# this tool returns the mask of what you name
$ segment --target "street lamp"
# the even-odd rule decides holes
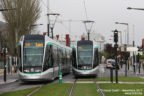
[[[122,31],[118,31],[119,34],[120,32],[120,43],[122,46]],[[112,37],[114,37],[113,35]]]
[[[136,10],[140,10],[144,11],[144,8],[137,8],[127,7],[128,10],[132,10],[130,9]],[[135,43],[133,39],[133,48],[135,45]],[[134,29],[133,30],[133,37],[134,35]],[[133,27],[134,28],[134,24]],[[133,38],[134,40],[134,37]]]
[[[48,27],[48,36],[50,36],[49,28],[50,29],[51,29],[52,38],[51,36],[52,40],[53,38],[53,30],[55,26],[56,21],[58,17],[60,14],[56,13],[49,13],[47,14],[49,18],[49,20],[48,24],[49,22]],[[54,20],[54,22],[51,22],[50,20],[50,16],[53,16]]]
[[[34,25],[30,25],[29,35],[30,33],[31,35],[33,28],[32,30],[33,27],[42,25],[44,24],[32,24]]]
[[[139,10],[144,10],[144,8],[135,8],[129,7],[126,9],[132,10],[130,9]]]
[[[90,40],[90,34],[92,27],[94,23],[95,22],[90,20],[87,20],[83,21],[83,22],[85,26],[86,31],[88,35],[88,40]]]
[[[13,9],[0,9],[0,11],[7,11],[12,10],[16,10],[16,8],[11,8]]]
[[[120,34],[120,43],[122,47],[122,31],[118,31]]]
[[[133,62],[134,72],[136,71],[136,65],[134,63],[135,63],[135,59],[134,52],[133,53]],[[144,8],[135,8],[130,7],[126,8],[130,10],[132,9],[135,10],[140,10],[144,11]],[[134,35],[134,24],[133,27],[133,48],[135,46]]]
[[[127,27],[127,43],[129,46],[129,25],[130,24],[126,23],[115,22],[115,24],[120,24],[128,26]]]
[[[33,26],[44,25],[42,24],[32,24],[34,25],[30,25]]]

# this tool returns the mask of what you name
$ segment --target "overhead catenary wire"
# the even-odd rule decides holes
[[[74,22],[81,22],[83,20],[74,20],[70,19],[66,20],[59,19],[55,22],[62,24],[60,25],[63,26],[68,32],[69,30],[69,34],[71,34],[71,23]],[[64,22],[67,22],[68,24],[67,26]],[[55,20],[50,20],[53,21]]]
[[[90,37],[90,32],[91,32],[94,21],[90,20],[89,21],[87,10],[86,4],[85,0],[83,0],[84,8],[85,12],[86,20],[83,21],[83,22],[85,26],[86,31],[88,35],[88,41]]]
[[[85,12],[86,20],[88,20],[88,16],[87,11],[85,0],[83,0],[84,8]]]
[[[68,30],[70,35],[72,33],[71,30],[72,32],[71,27],[72,26],[71,23],[74,22],[80,22],[84,20],[74,20],[70,19],[68,20],[61,20],[61,22],[60,24],[67,30]],[[47,13],[53,13],[49,6],[49,0],[47,0],[47,5],[44,0],[41,0],[41,4],[44,5],[45,8],[47,8]],[[87,11],[86,7],[85,0],[84,0],[83,5],[84,3],[85,14],[87,20],[88,18]],[[50,24],[50,20],[51,21],[49,17],[47,17],[48,21],[49,25]],[[68,22],[69,24],[70,25],[68,25],[64,23],[61,23],[64,22]],[[60,14],[59,18],[62,19],[61,15]],[[60,21],[56,20],[56,23]],[[46,16],[48,15],[43,15]]]
[[[53,11],[51,10],[50,10],[49,6],[48,8],[49,4],[49,1],[47,1],[48,7],[46,4],[43,0],[41,0],[43,5],[44,5],[45,8],[47,8],[47,12],[49,13]],[[67,30],[69,30],[68,27],[63,24],[63,22],[58,22]],[[48,17],[48,22],[51,21],[52,21],[54,20],[50,20],[49,19]],[[54,19],[55,23],[54,24],[58,21],[56,21]],[[43,15],[46,16],[48,15]],[[61,16],[60,17],[61,19]]]
[[[42,0],[41,1],[45,8],[48,8],[46,9],[52,12],[52,10],[50,10],[50,8],[45,4],[46,3]]]

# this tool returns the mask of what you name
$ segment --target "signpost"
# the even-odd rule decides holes
[[[136,53],[134,54],[136,55],[138,52],[138,48],[136,47],[127,47],[127,51],[130,52]],[[134,72],[135,74],[136,68],[136,58],[134,55],[133,60],[134,58],[133,62]]]
[[[138,50],[138,48],[136,47],[128,47],[127,46],[126,51],[131,52],[137,52]]]

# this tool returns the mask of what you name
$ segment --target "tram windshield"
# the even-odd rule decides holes
[[[43,49],[44,46],[43,41],[29,40],[28,40],[24,42],[24,58],[23,59],[25,68],[27,66],[42,66],[43,55],[44,47]]]
[[[78,53],[77,51],[78,55],[77,53],[78,57],[78,64],[81,65],[91,65],[92,64],[92,60],[93,46],[91,45],[79,45],[78,48]]]

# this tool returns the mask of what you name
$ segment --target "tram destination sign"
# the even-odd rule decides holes
[[[25,46],[29,47],[27,46],[29,46],[42,47],[43,47],[43,43],[37,42],[33,43],[25,43]]]

